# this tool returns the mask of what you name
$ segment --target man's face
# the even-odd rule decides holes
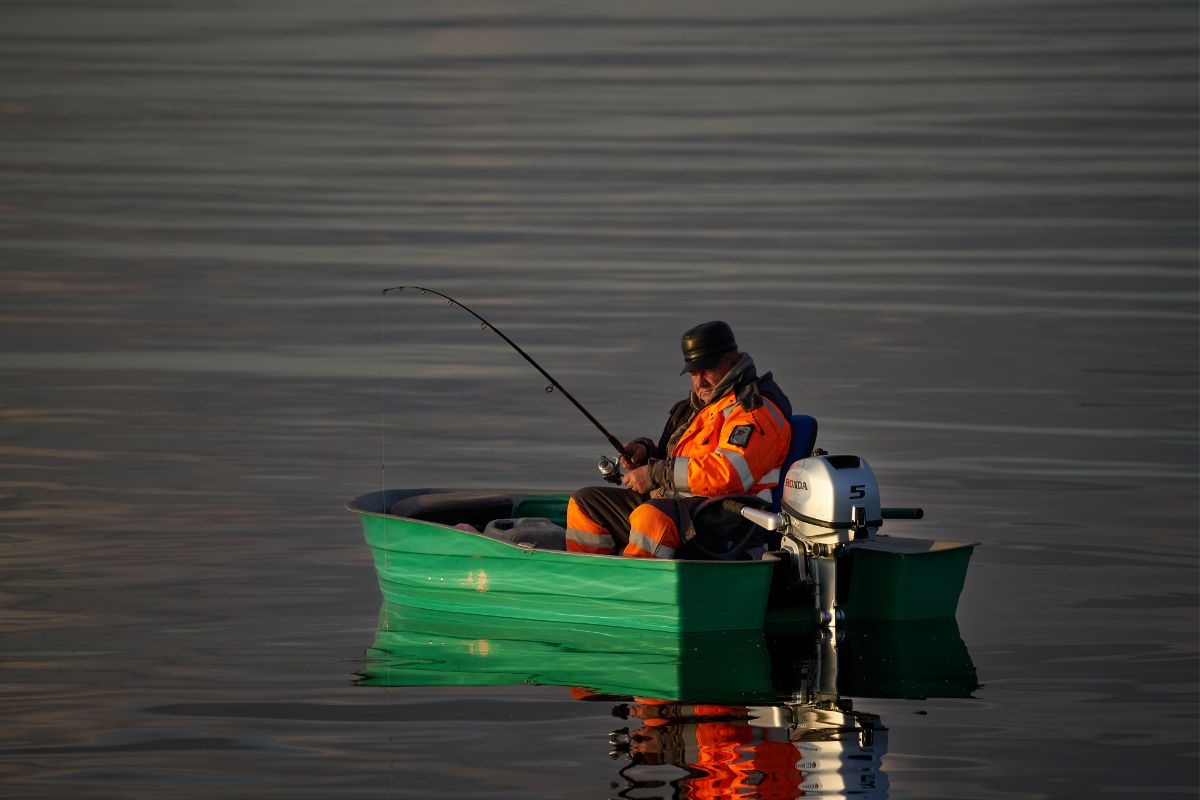
[[[703,404],[711,401],[715,387],[728,371],[729,365],[725,359],[719,364],[714,367],[689,373],[694,391]]]

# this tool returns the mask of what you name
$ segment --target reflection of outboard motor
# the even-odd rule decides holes
[[[794,536],[799,536],[820,554],[827,554],[834,545],[856,540],[872,539],[881,523],[881,511],[878,487],[874,474],[865,459],[851,455],[814,456],[799,460],[790,467],[785,478],[781,510],[788,522],[788,530]]]

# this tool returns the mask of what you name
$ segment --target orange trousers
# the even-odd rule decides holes
[[[682,545],[681,535],[692,509],[703,502],[704,498],[651,499],[628,489],[612,487],[587,487],[576,492],[570,500],[567,511],[567,550],[573,552],[603,554],[620,554],[627,557],[654,558],[675,558]]]

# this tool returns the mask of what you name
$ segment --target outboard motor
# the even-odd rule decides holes
[[[818,449],[813,456],[792,462],[782,484],[779,513],[772,513],[729,498],[723,506],[770,532],[778,532],[780,548],[763,555],[780,561],[770,592],[776,608],[801,609],[811,603],[816,623],[833,627],[845,618],[899,620],[953,618],[974,543],[924,540],[876,534],[885,519],[922,519],[924,511],[919,508],[882,508],[875,475],[866,460],[854,455],[829,455]]]
[[[821,455],[798,460],[790,467],[785,478],[780,511],[787,520],[789,534],[802,537],[819,554],[830,554],[834,546],[852,541],[873,539],[882,521],[878,487],[874,474],[865,459],[852,455]]]
[[[805,581],[813,587],[816,617],[819,624],[833,626],[840,620],[837,591],[838,557],[847,544],[872,540],[882,522],[878,485],[869,464],[857,455],[820,455],[797,460],[787,471],[781,503],[781,513],[786,523],[782,547],[792,553],[803,572]]]

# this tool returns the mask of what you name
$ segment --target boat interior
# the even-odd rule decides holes
[[[419,489],[415,490],[391,490],[372,493],[352,501],[350,508],[354,510],[385,514],[454,527],[515,544],[524,544],[548,550],[565,550],[565,520],[568,495],[564,493],[529,494],[499,491],[467,491],[447,489]]]
[[[377,491],[354,500],[348,506],[351,510],[390,515],[439,524],[481,534],[498,540],[550,550],[565,550],[566,509],[569,495],[565,493],[532,493],[495,490],[414,489]],[[808,415],[795,415],[790,418],[792,429],[791,445],[780,472],[785,471],[791,463],[812,453],[817,432],[817,421]],[[739,557],[742,551],[719,554],[700,548],[701,557],[724,558]],[[782,488],[781,484],[772,491],[772,507],[778,511]],[[702,534],[707,527],[701,518],[696,523]],[[747,533],[755,527],[746,522]]]

